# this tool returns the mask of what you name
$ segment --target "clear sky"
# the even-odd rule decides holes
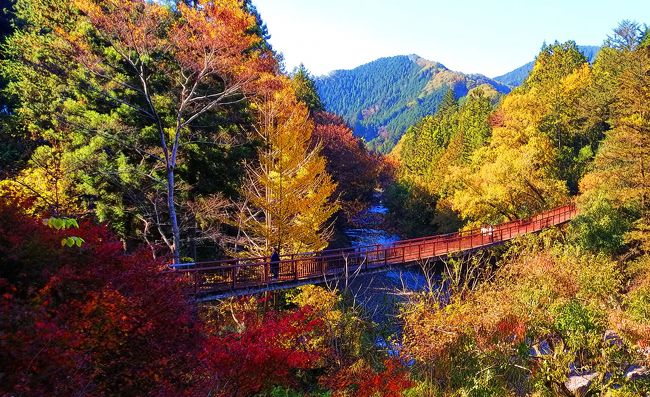
[[[350,69],[380,57],[415,53],[427,59],[441,62],[450,69],[470,73],[481,73],[491,77],[505,73],[534,59],[543,42],[574,40],[581,45],[600,45],[623,18],[650,24],[650,0],[489,0],[287,0],[252,0],[269,28],[272,46],[284,55],[287,71],[302,62],[314,75],[321,75],[337,69]]]

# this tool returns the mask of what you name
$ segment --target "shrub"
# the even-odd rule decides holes
[[[627,296],[626,295],[627,312],[634,320],[644,324],[650,324],[650,285],[644,285],[629,292]]]
[[[625,242],[625,235],[629,228],[629,223],[620,211],[612,206],[610,202],[602,196],[599,196],[582,208],[580,214],[571,222],[571,234],[575,243],[584,249],[595,252],[602,252],[608,254],[613,254],[619,251],[623,246]]]
[[[327,387],[332,390],[334,397],[354,396],[357,397],[373,397],[377,396],[388,397],[401,397],[405,391],[413,385],[407,368],[396,358],[388,358],[378,368],[374,368],[363,360],[359,360],[354,364],[339,370],[327,377],[322,379],[323,384]]]
[[[603,319],[601,315],[583,305],[576,300],[572,300],[567,303],[558,305],[554,309],[554,326],[561,336],[566,347],[574,352],[583,349],[587,349],[591,351],[596,351],[604,333]]]
[[[206,395],[215,394],[228,397],[249,396],[276,386],[296,386],[299,382],[299,371],[319,367],[325,351],[313,347],[312,339],[322,333],[322,321],[314,316],[312,310],[307,307],[294,311],[285,313],[275,312],[267,312],[263,318],[252,316],[243,317],[242,332],[230,332],[220,335],[209,337],[200,356],[206,374],[206,379],[196,392]]]
[[[624,279],[617,263],[606,256],[602,254],[595,255],[591,254],[582,254],[566,247],[566,251],[560,260],[565,264],[572,267],[575,274],[576,281],[579,288],[576,297],[591,306],[603,309],[616,307],[619,301]]]

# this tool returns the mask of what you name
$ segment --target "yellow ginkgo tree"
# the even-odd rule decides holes
[[[281,252],[316,251],[325,248],[331,233],[328,222],[340,205],[331,197],[337,187],[326,170],[326,160],[320,153],[320,147],[310,143],[314,125],[304,104],[298,101],[290,84],[282,78],[281,83],[283,88],[268,94],[253,105],[257,116],[257,132],[263,144],[256,163],[249,164],[243,188],[243,201],[239,208],[236,222],[239,229],[239,243],[244,247],[247,255],[268,255],[273,247],[279,247]]]

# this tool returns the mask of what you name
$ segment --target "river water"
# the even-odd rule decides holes
[[[345,233],[352,243],[352,246],[356,247],[379,244],[386,245],[400,240],[400,236],[390,232],[385,229],[385,217],[388,210],[382,203],[380,194],[376,193],[374,197],[374,201],[372,206],[354,217],[353,222],[355,227],[346,229]]]
[[[392,323],[397,312],[397,304],[404,300],[404,296],[409,292],[425,290],[428,286],[426,278],[418,265],[407,267],[399,267],[382,272],[369,275],[360,274],[350,280],[349,289],[356,299],[369,313],[376,323]],[[376,192],[372,205],[366,210],[354,217],[352,221],[352,226],[344,230],[353,247],[360,247],[379,244],[388,245],[400,240],[400,236],[390,231],[387,226],[386,217],[388,210],[383,204],[381,192]]]

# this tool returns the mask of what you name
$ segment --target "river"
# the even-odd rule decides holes
[[[386,324],[395,323],[394,318],[397,312],[397,304],[405,299],[405,293],[425,290],[428,285],[426,278],[418,265],[414,265],[409,267],[397,268],[374,274],[352,276],[349,286],[349,291],[355,296],[355,300],[366,309],[374,321],[380,324]],[[375,195],[371,206],[352,219],[352,226],[344,230],[353,247],[359,247],[379,244],[388,245],[400,240],[400,236],[388,230],[386,219],[387,209],[383,204],[381,192],[377,191]]]

